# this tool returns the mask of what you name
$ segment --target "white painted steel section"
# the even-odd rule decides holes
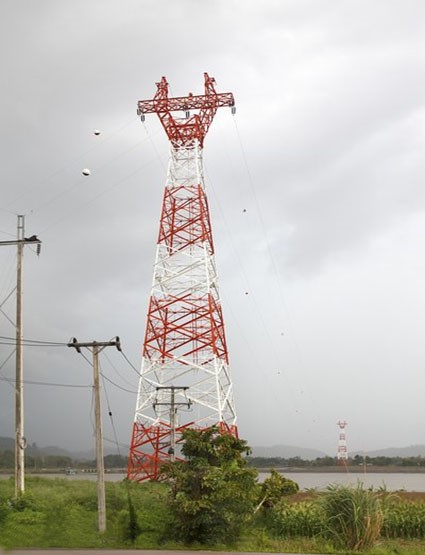
[[[226,362],[213,354],[209,348],[190,355],[181,357],[178,353],[164,361],[160,357],[149,359],[143,356],[135,416],[135,421],[151,426],[161,423],[170,423],[170,410],[166,405],[153,407],[154,402],[169,402],[169,391],[165,390],[156,391],[157,386],[189,386],[188,392],[175,390],[175,403],[183,403],[190,399],[194,410],[190,413],[180,413],[180,425],[195,420],[195,426],[206,427],[222,422],[230,426],[236,425],[236,414],[233,397],[233,389],[229,366]],[[197,242],[181,250],[172,251],[166,244],[158,244],[154,269],[151,297],[159,299],[175,296],[182,297],[186,292],[197,298],[207,297],[209,293],[220,307],[220,303],[217,273],[214,256],[206,242],[202,243]],[[199,184],[205,189],[203,167],[202,150],[197,143],[194,148],[171,148],[166,185],[170,189],[183,186],[195,186]],[[182,190],[181,194],[190,196],[190,191]]]

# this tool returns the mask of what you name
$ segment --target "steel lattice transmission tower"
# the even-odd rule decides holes
[[[339,428],[339,435],[337,453],[337,464],[346,466],[348,462],[348,455],[346,437],[346,428],[348,423],[344,420],[338,420],[337,425]]]
[[[170,141],[170,156],[161,214],[152,288],[149,304],[143,350],[142,365],[128,465],[128,478],[139,481],[157,478],[160,465],[174,456],[175,447],[184,428],[204,429],[217,425],[223,432],[237,436],[236,418],[223,317],[219,293],[213,241],[203,170],[203,142],[218,108],[228,106],[234,114],[234,98],[232,93],[216,93],[214,79],[205,74],[205,94],[168,98],[168,82],[162,77],[153,100],[138,101],[138,113],[143,120],[146,113],[156,113]],[[179,410],[183,405],[192,407],[189,413]],[[175,117],[171,112],[183,112],[183,117]]]

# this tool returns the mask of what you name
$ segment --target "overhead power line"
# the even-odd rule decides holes
[[[127,389],[117,384],[110,379],[101,372],[101,376],[106,380],[109,382],[114,386],[123,391],[133,394],[137,394],[137,391]]]
[[[63,342],[59,342],[42,340],[28,339],[24,338],[20,341],[27,346],[32,346],[30,345],[39,346],[67,346],[67,343]],[[16,344],[16,340],[14,337],[4,336],[0,336],[0,344]]]
[[[23,383],[25,384],[32,385],[53,386],[57,387],[74,388],[92,388],[92,385],[88,384],[68,384],[49,382],[42,382],[38,381],[24,380]],[[0,377],[0,381],[5,381],[14,384],[15,380],[11,378],[4,377]]]
[[[45,345],[59,345],[63,347],[67,347],[68,345],[67,343],[56,341],[46,341],[42,339],[24,339],[23,337],[22,341],[26,343],[39,343]],[[0,339],[3,339],[7,341],[14,341],[15,337],[9,337],[6,335],[0,335]]]
[[[140,378],[140,373],[137,369],[131,362],[122,350],[121,353],[121,354],[126,361],[129,365],[136,373]]]

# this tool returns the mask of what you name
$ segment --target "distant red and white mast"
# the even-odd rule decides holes
[[[339,428],[339,436],[337,452],[337,464],[342,465],[347,465],[348,459],[348,455],[346,437],[346,428],[348,424],[345,420],[338,420],[337,425]]]
[[[162,76],[153,99],[138,102],[138,113],[143,120],[146,113],[157,113],[170,142],[170,157],[161,213],[153,280],[148,310],[141,371],[128,465],[128,478],[137,481],[157,479],[161,463],[174,458],[175,447],[184,428],[204,429],[216,425],[224,432],[237,436],[236,416],[223,317],[219,293],[213,241],[203,170],[203,143],[218,107],[234,107],[233,93],[216,93],[214,79],[205,74],[205,95],[168,98],[168,82]],[[175,117],[171,112],[181,112],[183,117]],[[190,405],[191,411],[179,410]]]

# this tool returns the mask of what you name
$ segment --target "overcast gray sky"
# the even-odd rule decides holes
[[[202,93],[204,70],[216,78],[218,91],[235,93],[237,115],[224,108],[217,114],[205,142],[205,167],[240,433],[252,445],[286,444],[317,448],[334,455],[338,438],[337,419],[346,419],[349,451],[425,443],[425,219],[424,157],[425,139],[425,3],[421,0],[212,0],[205,2],[190,0],[3,0],[0,5],[0,52],[3,82],[1,95],[0,240],[16,234],[16,214],[26,214],[26,235],[38,234],[43,243],[41,257],[25,248],[25,338],[50,341],[107,340],[119,334],[125,354],[139,368],[168,153],[167,138],[153,115],[142,125],[136,116],[136,101],[154,96],[157,81],[165,74],[174,96]],[[25,390],[26,434],[28,441],[74,449],[92,447],[91,389],[27,384]],[[72,349],[28,347],[25,351],[25,380],[90,386],[91,366]],[[120,443],[129,443],[139,377],[118,353],[109,348],[101,360],[104,374],[117,385],[106,382],[106,391]],[[0,436],[14,435],[14,388],[6,381],[0,381]],[[0,247],[0,304],[15,284],[15,247]],[[13,326],[0,313],[0,335],[14,336]],[[14,378],[13,356],[0,370],[0,378]],[[104,400],[105,437],[114,437]],[[0,366],[14,347],[0,344]],[[2,307],[13,319],[15,296]],[[89,178],[80,174],[85,167],[92,169]]]

